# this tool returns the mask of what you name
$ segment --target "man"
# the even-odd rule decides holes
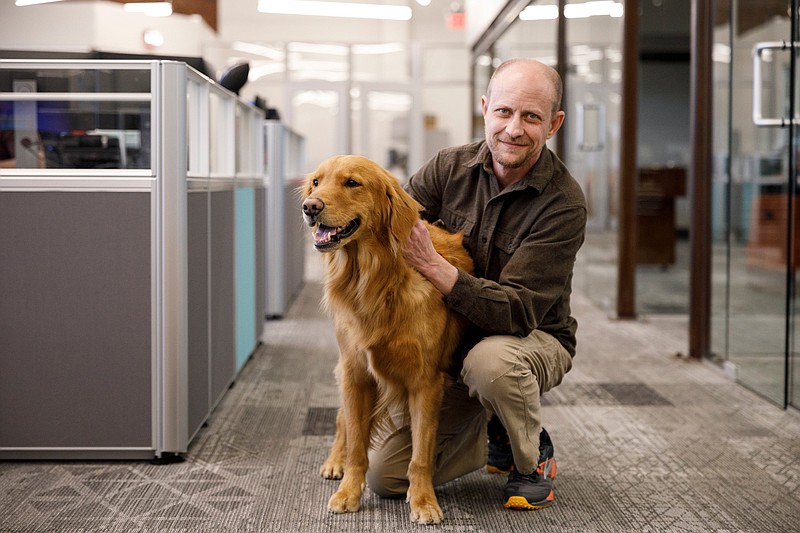
[[[509,60],[497,68],[481,101],[485,125],[485,140],[441,151],[410,179],[405,189],[423,205],[425,218],[441,223],[451,231],[464,231],[464,243],[475,263],[474,277],[447,263],[434,249],[424,224],[415,226],[405,254],[406,259],[441,291],[446,305],[468,318],[473,325],[460,371],[460,379],[445,390],[436,452],[434,484],[440,484],[487,465],[486,411],[491,412],[488,470],[509,473],[504,496],[505,508],[538,509],[553,502],[552,480],[556,473],[552,442],[541,426],[540,395],[560,383],[573,364],[577,323],[570,315],[571,278],[576,255],[583,242],[586,219],[585,199],[580,187],[560,160],[545,145],[562,125],[565,114],[560,108],[562,88],[560,77],[553,69],[535,60]],[[382,496],[403,495],[407,487],[406,472],[411,453],[410,430],[401,415],[393,415],[394,427],[383,433],[371,451],[368,479],[371,489]]]

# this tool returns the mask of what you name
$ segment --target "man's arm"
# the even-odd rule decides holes
[[[544,229],[544,235],[530,235],[518,248],[497,282],[473,276],[451,265],[435,251],[426,228],[421,222],[413,229],[405,255],[410,264],[435,285],[445,297],[447,305],[487,332],[525,336],[537,327],[545,315],[562,296],[566,284],[571,275],[576,253],[583,240],[583,228],[585,224],[585,210],[575,208],[557,213],[552,213],[546,226],[558,227],[557,236]]]

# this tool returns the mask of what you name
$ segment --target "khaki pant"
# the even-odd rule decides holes
[[[488,444],[486,431],[487,411],[497,414],[508,431],[517,469],[523,473],[532,473],[538,461],[539,434],[541,429],[540,404],[541,394],[560,384],[565,374],[572,368],[572,357],[554,337],[535,329],[529,336],[523,338],[503,335],[486,337],[469,352],[464,361],[460,381],[451,384],[445,389],[439,424],[434,469],[434,485],[441,484],[483,467],[486,463]],[[391,422],[380,428],[369,455],[368,484],[373,492],[385,497],[404,495],[408,487],[407,470],[411,457],[411,442],[410,421],[404,412],[391,413]]]

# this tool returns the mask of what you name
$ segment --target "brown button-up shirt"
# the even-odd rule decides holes
[[[479,335],[498,334],[526,336],[537,328],[554,336],[574,356],[575,352],[577,321],[571,316],[570,301],[572,276],[576,255],[583,242],[587,215],[585,198],[579,185],[564,165],[549,149],[545,148],[536,164],[525,178],[501,191],[492,169],[491,156],[485,140],[442,150],[410,178],[405,188],[424,208],[423,216],[432,222],[439,221],[448,231],[464,231],[464,244],[474,260],[475,276],[461,271],[451,293],[445,299],[446,304],[466,317],[481,330]]]

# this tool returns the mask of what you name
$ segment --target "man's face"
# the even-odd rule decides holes
[[[500,73],[493,83],[490,95],[482,98],[482,107],[485,124],[486,141],[493,157],[494,163],[506,169],[529,168],[536,162],[546,142],[559,128],[563,120],[564,113],[560,111],[555,116],[551,116],[553,99],[552,86],[546,78],[528,69],[518,69],[512,67]]]

